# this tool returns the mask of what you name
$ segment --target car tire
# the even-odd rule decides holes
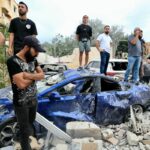
[[[10,118],[0,124],[0,147],[4,147],[7,146],[12,145],[13,139],[15,135],[17,132],[16,127],[17,129],[17,121],[16,117],[11,117],[13,118]]]

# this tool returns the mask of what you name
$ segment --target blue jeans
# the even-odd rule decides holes
[[[110,55],[108,52],[104,51],[103,51],[101,52],[100,53],[101,61],[100,68],[100,72],[101,74],[105,74],[106,75],[108,65],[109,61]]]
[[[128,59],[128,65],[125,75],[125,79],[123,80],[127,81],[131,71],[132,71],[132,78],[134,82],[140,81],[139,80],[139,72],[141,60],[141,57],[139,56],[129,56]]]

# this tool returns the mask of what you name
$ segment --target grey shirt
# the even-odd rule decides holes
[[[128,56],[141,56],[142,55],[142,51],[141,42],[139,39],[134,46],[134,44],[131,44],[131,41],[136,37],[134,35],[130,35],[128,38]]]
[[[144,76],[150,76],[150,64],[146,63],[147,64],[144,64],[143,68],[144,66]]]

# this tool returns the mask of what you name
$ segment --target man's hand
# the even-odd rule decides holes
[[[7,54],[10,56],[14,55],[13,54],[13,52],[12,48],[8,48],[7,50]]]
[[[34,73],[23,72],[23,77],[24,79],[35,80],[35,81],[39,80],[44,79],[44,74],[41,68],[39,66],[36,68],[36,72]]]
[[[141,32],[138,30],[135,32],[136,37],[139,37]]]
[[[26,79],[30,79],[30,73],[24,72],[23,73],[23,78]]]
[[[99,52],[103,52],[104,50],[105,49],[99,48]]]

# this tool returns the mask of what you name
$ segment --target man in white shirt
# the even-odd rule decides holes
[[[100,72],[101,74],[105,74],[106,76],[106,73],[109,61],[111,48],[112,42],[112,40],[110,36],[109,35],[110,31],[110,27],[111,26],[107,25],[105,26],[104,27],[104,33],[100,34],[97,38],[96,43],[96,47],[97,49],[100,53],[101,59],[100,68]]]

